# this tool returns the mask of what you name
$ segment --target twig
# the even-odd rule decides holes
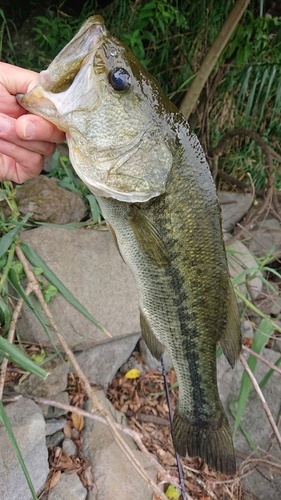
[[[14,340],[16,325],[21,310],[24,303],[24,299],[20,298],[15,308],[12,316],[8,333],[7,338],[8,342],[12,344]],[[7,358],[4,358],[1,364],[0,371],[0,401],[2,398],[3,390],[5,381],[5,377],[7,369],[8,363],[9,362]],[[32,289],[31,285],[29,284],[28,284],[25,292],[28,296],[31,293]]]
[[[249,367],[246,361],[243,357],[244,356],[240,355],[239,359],[250,379],[254,387],[261,402],[270,424],[276,437],[278,443],[281,449],[281,436],[278,429],[273,417],[267,404],[257,381]]]
[[[244,345],[242,347],[243,350],[252,355],[261,361],[273,370],[280,374],[281,376],[281,369],[279,368],[275,365],[262,356],[258,354],[251,349]]]
[[[92,407],[92,411],[98,410],[100,414],[104,417],[114,438],[133,466],[153,490],[156,495],[162,500],[167,500],[167,498],[161,490],[148,474],[142,465],[137,459],[133,452],[118,432],[110,418],[107,414],[102,405],[98,401],[89,381],[82,370],[63,336],[59,332],[57,325],[45,301],[38,282],[35,276],[31,270],[28,262],[20,247],[16,244],[16,253],[19,259],[22,263],[27,277],[31,285],[34,285],[34,291],[44,311],[53,330],[60,342],[68,358],[73,366],[79,377],[91,402]]]

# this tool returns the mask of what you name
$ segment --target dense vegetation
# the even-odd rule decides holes
[[[4,11],[0,11],[2,18],[2,34],[0,40],[0,54],[5,61],[36,70],[44,69],[64,45],[70,40],[85,18],[94,13],[99,13],[105,18],[108,29],[115,35],[129,45],[140,60],[159,81],[164,90],[179,107],[183,96],[203,61],[206,54],[233,6],[233,1],[205,0],[199,3],[188,0],[170,2],[166,0],[140,1],[115,0],[104,8],[94,1],[86,2],[81,10],[74,2],[74,11],[71,7],[72,2],[62,2],[56,6],[36,8],[21,29],[17,29]],[[190,121],[199,136],[206,152],[210,151],[229,130],[243,128],[255,131],[278,152],[281,133],[281,9],[278,1],[256,2],[252,0],[217,63],[209,78]],[[235,147],[219,158],[219,168],[241,180],[250,172],[256,188],[261,189],[265,188],[267,175],[262,152],[256,142],[242,134],[235,142]],[[274,177],[276,188],[281,188],[281,174],[275,168]]]

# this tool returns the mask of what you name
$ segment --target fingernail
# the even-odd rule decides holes
[[[34,136],[35,130],[36,129],[35,124],[31,121],[28,120],[24,125],[23,130],[23,135],[25,139],[30,139]]]
[[[2,115],[0,115],[0,133],[4,133],[9,132],[11,128],[11,124],[9,119]]]

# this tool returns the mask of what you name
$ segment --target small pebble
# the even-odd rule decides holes
[[[65,438],[62,445],[62,448],[65,454],[69,456],[72,456],[77,454],[77,447],[73,441],[69,438]]]

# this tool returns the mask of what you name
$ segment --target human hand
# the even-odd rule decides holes
[[[15,97],[19,92],[24,94],[33,88],[38,82],[38,73],[24,69],[6,63],[0,62],[0,181],[9,180],[20,183],[39,174],[43,167],[45,157],[52,155],[55,149],[55,143],[65,141],[65,134],[53,125],[42,118],[32,114],[30,114],[19,105]]]

